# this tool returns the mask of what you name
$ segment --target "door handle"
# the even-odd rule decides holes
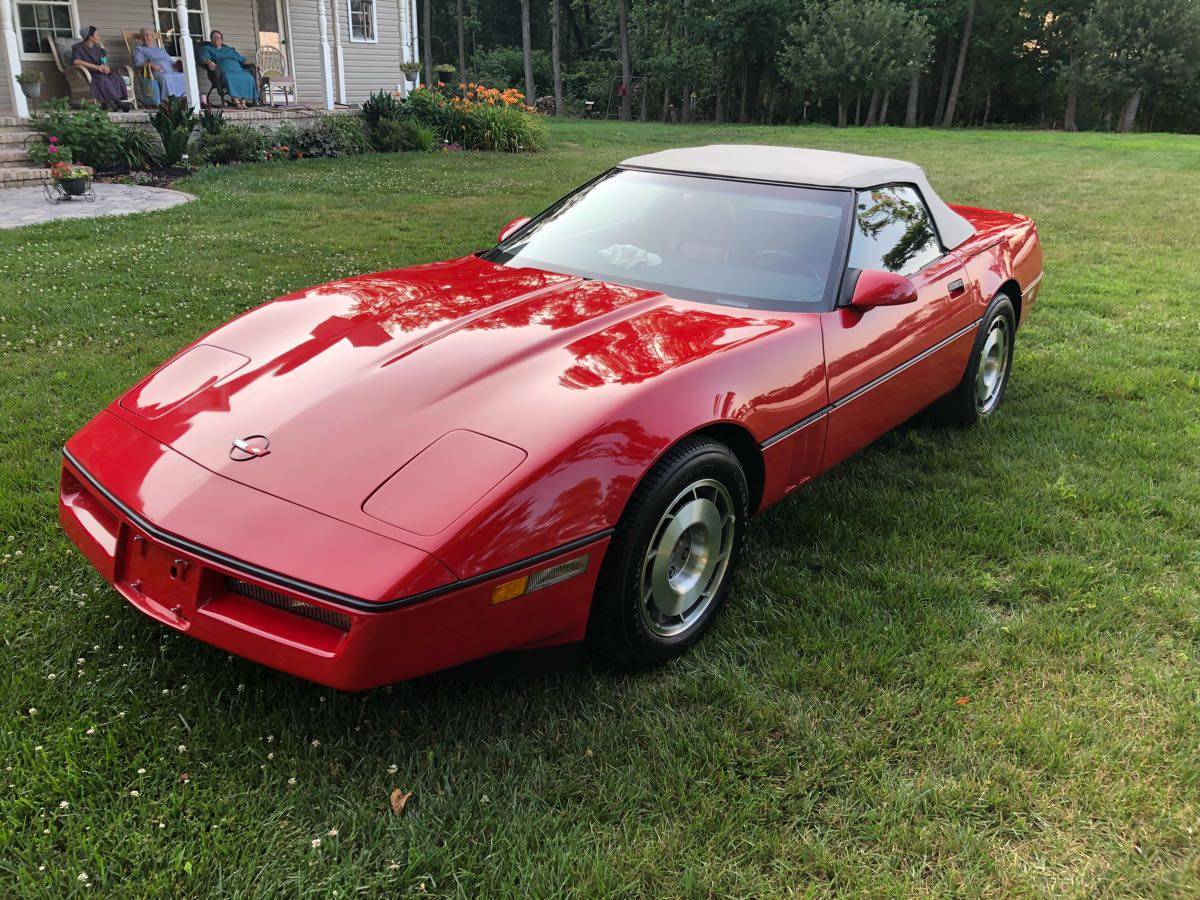
[[[949,294],[951,297],[956,296],[965,292],[965,285],[963,279],[957,279],[950,282],[948,286]]]

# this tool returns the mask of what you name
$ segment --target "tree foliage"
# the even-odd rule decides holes
[[[563,100],[568,113],[617,116],[624,106],[631,117],[756,122],[781,121],[941,124],[950,105],[955,125],[1110,128],[1200,129],[1200,0],[976,0],[961,77],[955,77],[970,0],[530,0],[530,60],[537,91],[547,93],[553,84],[551,17],[557,8]],[[502,87],[526,88],[520,5],[509,0],[430,0],[432,20],[430,47],[433,62],[457,65],[460,8],[464,30],[469,78]],[[621,9],[626,11],[630,88],[622,94]]]

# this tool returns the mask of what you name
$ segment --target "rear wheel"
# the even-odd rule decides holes
[[[963,378],[953,391],[937,403],[937,410],[943,419],[953,424],[967,426],[976,424],[994,413],[1001,403],[1011,375],[1016,321],[1015,309],[1010,298],[1004,294],[997,294],[984,316]]]
[[[589,622],[589,642],[609,660],[635,669],[659,665],[683,653],[704,634],[725,602],[740,552],[748,509],[748,492],[744,473],[734,454],[723,444],[709,438],[689,438],[670,450],[637,487],[618,525],[604,563]]]

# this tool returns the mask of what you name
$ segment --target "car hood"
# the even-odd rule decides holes
[[[113,404],[115,414],[217,474],[336,517],[391,534],[393,529],[362,513],[363,502],[400,467],[451,431],[468,430],[525,450],[532,465],[545,460],[554,447],[621,402],[625,392],[678,369],[781,328],[787,323],[755,313],[678,301],[655,292],[532,269],[507,268],[473,256],[442,263],[356,277],[305,290],[258,307],[213,332],[171,360]],[[234,439],[247,439],[268,451],[264,456],[232,449]],[[445,478],[475,463],[470,459],[448,459]]]

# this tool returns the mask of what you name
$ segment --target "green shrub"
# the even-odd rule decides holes
[[[483,51],[477,51],[473,57],[473,68],[476,81],[503,89],[513,87],[525,90],[524,69],[524,59],[522,49],[516,46],[502,46]],[[546,85],[552,82],[552,68],[550,54],[543,50],[533,50],[532,55],[533,73],[536,84]]]
[[[373,141],[376,148],[383,152],[422,151],[427,152],[436,148],[438,141],[437,135],[433,129],[410,117],[401,120],[385,119],[379,122],[373,133]]]
[[[118,164],[122,159],[125,138],[123,129],[109,118],[106,112],[96,104],[87,101],[80,110],[72,110],[64,97],[46,100],[41,111],[30,118],[31,126],[45,137],[45,142],[31,149],[31,154],[40,164],[46,161],[50,138],[54,136],[61,153],[69,154],[74,161],[100,169]]]
[[[350,115],[330,115],[319,118],[316,123],[319,127],[323,127],[333,136],[333,140],[339,151],[338,156],[357,155],[370,152],[372,148],[362,117]]]
[[[379,91],[362,103],[359,114],[366,126],[368,132],[374,132],[381,121],[400,119],[406,112],[404,102],[394,94],[386,91]]]
[[[211,164],[228,164],[261,160],[272,141],[269,136],[249,126],[227,126],[217,133],[203,132],[193,145],[193,152],[199,160]]]
[[[209,134],[218,134],[225,126],[223,112],[217,109],[205,109],[198,115],[198,124],[203,132]]]
[[[286,146],[293,158],[317,157],[335,158],[368,152],[371,148],[362,119],[356,116],[337,115],[333,116],[323,116],[306,125],[298,126],[292,123],[285,123],[276,133],[274,143],[279,146]]]
[[[174,166],[178,165],[187,149],[190,136],[196,125],[196,116],[190,107],[186,98],[172,96],[165,98],[156,111],[150,118],[150,123],[158,133],[163,147],[162,161],[164,166]]]
[[[150,133],[140,128],[128,128],[123,130],[123,141],[120,153],[120,160],[129,168],[135,170],[148,168],[157,165],[159,160],[159,151],[154,139]]]

